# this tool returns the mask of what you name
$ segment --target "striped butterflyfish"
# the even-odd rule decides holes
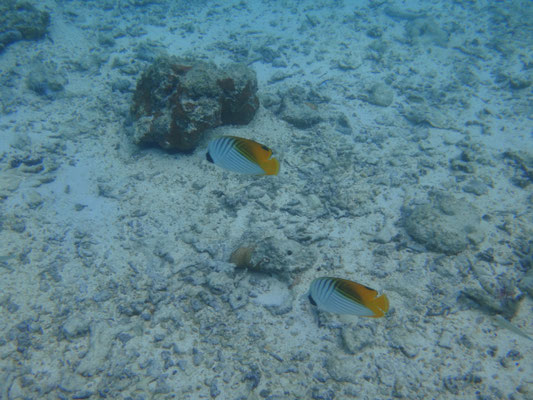
[[[253,175],[277,175],[279,171],[279,162],[276,158],[272,158],[272,150],[265,146],[252,140],[233,136],[223,136],[213,140],[209,143],[206,156],[207,160],[225,169],[236,172]]]
[[[311,284],[309,292],[309,299],[311,303],[324,311],[341,314],[350,314],[359,316],[376,318],[383,317],[389,308],[389,303],[385,294],[378,296],[378,292],[361,284],[352,281],[339,278],[329,277],[322,277],[314,280]]]

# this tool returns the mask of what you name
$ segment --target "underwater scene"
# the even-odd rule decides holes
[[[182,399],[255,400],[436,399],[533,400],[533,2],[529,0],[498,1],[346,0],[0,0],[0,399]]]

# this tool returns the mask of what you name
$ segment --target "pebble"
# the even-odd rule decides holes
[[[387,107],[393,103],[394,97],[394,93],[392,89],[387,85],[383,83],[376,83],[370,88],[368,98],[369,103],[383,107]]]
[[[311,398],[314,400],[332,400],[336,398],[335,391],[329,388],[318,387],[316,386],[311,389]]]
[[[91,327],[90,331],[89,348],[87,352],[76,369],[77,373],[83,376],[92,376],[104,367],[104,361],[109,354],[111,346],[114,340],[115,335],[115,331],[109,327],[107,323],[103,321],[98,321]]]
[[[20,308],[20,306],[19,305],[15,303],[10,300],[7,304],[7,309],[9,313],[16,313]]]
[[[131,91],[130,89],[131,89],[132,84],[130,80],[124,79],[118,79],[114,81],[113,81],[111,85],[112,90],[114,91],[118,91],[122,93],[127,93]]]
[[[123,343],[121,344],[125,344],[134,337],[129,334],[124,332],[120,332],[117,336],[117,340],[118,339]]]
[[[507,356],[500,358],[500,363],[504,368],[508,368],[514,365],[518,367],[518,361],[519,361],[524,358],[523,357],[519,351],[515,350],[511,350],[505,355]]]
[[[24,353],[30,348],[32,344],[31,339],[29,332],[26,331],[18,333],[16,338],[17,342],[17,351],[20,353]]]
[[[26,226],[25,221],[22,216],[16,215],[14,215],[14,216],[6,218],[7,226],[13,231],[17,233],[22,233],[26,230]]]
[[[245,306],[248,302],[248,295],[247,291],[243,288],[238,287],[230,293],[228,297],[229,303],[232,309],[236,310]]]
[[[398,233],[392,223],[387,223],[371,240],[377,243],[383,244],[391,242],[393,237]]]
[[[218,380],[214,379],[211,381],[210,388],[210,396],[213,398],[215,398],[220,395],[221,391],[219,389],[217,385],[217,381]]]
[[[35,209],[40,206],[43,202],[44,201],[42,197],[38,192],[34,190],[30,190],[29,192],[25,194],[25,198],[27,206],[31,209]]]
[[[87,399],[91,397],[94,393],[95,392],[87,390],[83,390],[76,393],[72,396],[72,399]]]
[[[353,367],[352,358],[348,357],[336,357],[332,355],[327,359],[326,364],[326,369],[330,377],[337,382],[342,383],[347,382],[356,383],[355,376],[357,376],[357,371],[353,371]]]
[[[471,240],[479,241],[484,237],[481,229],[481,221],[478,210],[469,203],[462,199],[457,199],[449,194],[438,193],[430,196],[429,204],[418,205],[404,214],[404,225],[408,234],[416,241],[424,245],[431,250],[451,255],[458,254],[466,249]]]
[[[464,187],[463,185],[463,191],[467,193],[471,193],[477,196],[479,196],[484,195],[488,193],[488,187],[485,183],[480,180],[476,179],[473,179],[468,182]]]
[[[21,182],[21,178],[15,175],[9,175],[4,170],[1,176],[0,174],[0,199],[8,197],[10,193],[12,193],[17,190]]]
[[[443,348],[450,349],[452,349],[452,343],[453,335],[450,331],[446,330],[442,330],[440,338],[438,342],[438,345]]]
[[[153,392],[155,395],[162,394],[167,394],[171,392],[172,391],[172,387],[166,382],[166,377],[162,376],[157,379],[157,383]]]
[[[192,350],[193,358],[193,362],[194,366],[198,367],[203,361],[204,359],[203,354],[200,352],[199,352],[197,348],[193,348]]]
[[[443,383],[445,388],[451,393],[455,395],[459,395],[459,393],[463,393],[467,387],[474,384],[478,384],[482,382],[481,378],[470,373],[460,376],[448,376],[443,379]]]
[[[31,70],[28,75],[26,81],[27,88],[33,91],[38,95],[49,98],[55,98],[58,92],[63,90],[68,81],[63,71],[59,71],[54,63],[43,63],[42,60],[36,60],[31,67]]]
[[[533,269],[530,269],[518,283],[518,286],[522,292],[526,293],[529,297],[533,298]]]
[[[369,328],[364,326],[357,329],[350,325],[342,326],[341,332],[341,336],[343,348],[347,353],[352,354],[358,354],[364,349],[372,346],[374,342],[374,338],[372,330]]]
[[[98,303],[107,301],[111,299],[113,295],[111,291],[107,289],[105,289],[98,292],[93,296],[93,300]]]
[[[88,318],[76,315],[73,315],[67,319],[62,328],[62,332],[64,336],[67,340],[71,340],[78,337],[83,336],[89,333],[90,328]]]

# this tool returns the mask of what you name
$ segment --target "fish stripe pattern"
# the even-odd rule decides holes
[[[276,158],[271,158],[272,152],[270,149],[254,141],[247,139],[231,136],[224,136],[211,141],[208,146],[207,159],[220,167],[239,173],[255,175],[274,175],[278,173],[279,169],[279,163]]]
[[[320,310],[341,314],[349,314],[367,317],[383,317],[388,310],[389,304],[386,295],[382,295],[378,297],[378,292],[372,289],[358,283],[344,279],[328,277],[322,277],[314,280],[311,284],[309,294],[312,300]]]

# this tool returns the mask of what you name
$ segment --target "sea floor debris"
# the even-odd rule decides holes
[[[6,1],[0,39],[0,398],[320,399],[397,398],[532,399],[531,376],[533,215],[531,118],[531,2],[397,2],[286,1],[282,2],[59,1],[34,3]],[[376,319],[319,311],[308,299],[311,282],[322,277],[344,278],[384,291],[390,303],[387,313]],[[282,166],[275,177],[248,176],[217,168],[205,159],[210,141],[222,136],[248,138],[270,147]],[[153,122],[194,135],[187,152],[175,153],[134,143],[162,139],[144,136]],[[154,85],[143,91],[136,86],[145,79],[157,79],[157,64],[170,87]],[[11,11],[26,17],[17,23]]]

